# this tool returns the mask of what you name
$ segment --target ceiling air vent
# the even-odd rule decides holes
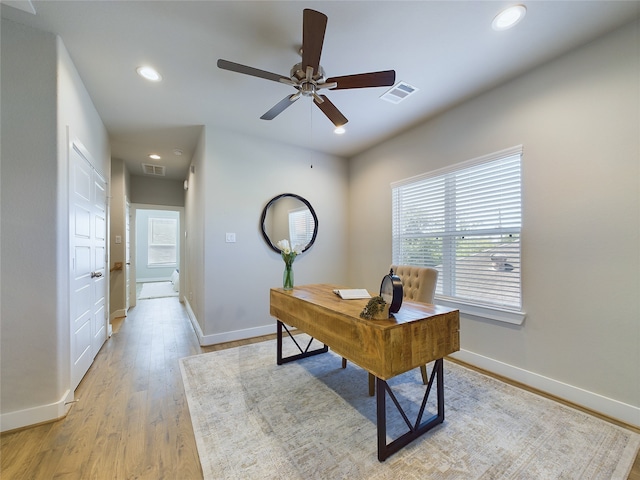
[[[386,101],[396,104],[400,102],[417,91],[418,89],[404,82],[400,82],[383,94],[380,98]]]
[[[150,164],[142,164],[143,173],[146,175],[159,176],[165,176],[165,166],[156,165]]]

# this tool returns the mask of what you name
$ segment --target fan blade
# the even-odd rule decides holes
[[[395,70],[388,70],[386,71],[374,72],[336,77],[328,78],[325,83],[330,83],[334,82],[338,85],[330,90],[345,89],[349,89],[373,87],[386,86],[392,86],[395,82]]]
[[[268,111],[259,118],[266,120],[271,120],[281,113],[301,97],[293,95],[288,95]],[[292,101],[292,97],[296,97],[293,99]]]
[[[323,100],[321,104],[314,97],[314,102],[331,121],[337,128],[344,125],[349,121],[337,108],[325,95],[318,95]]]
[[[302,57],[302,69],[305,73],[308,66],[312,66],[314,74],[318,74],[320,60],[328,17],[324,14],[310,9],[304,9],[303,14],[303,34]]]
[[[221,59],[217,60],[217,66],[222,69],[253,76],[279,82],[291,83],[291,80],[287,77],[266,71],[236,63]]]

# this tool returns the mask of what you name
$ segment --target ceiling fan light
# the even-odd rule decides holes
[[[526,7],[523,5],[514,5],[503,10],[493,19],[492,28],[497,31],[503,31],[512,28],[522,20],[526,14]]]
[[[141,66],[136,69],[137,74],[150,81],[157,82],[161,81],[162,77],[154,68],[147,66]]]

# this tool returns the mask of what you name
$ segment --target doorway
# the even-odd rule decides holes
[[[184,255],[182,238],[184,238],[184,207],[161,206],[140,204],[132,204],[131,217],[132,224],[130,253],[131,257],[131,265],[129,295],[132,306],[139,300],[144,300],[176,296],[182,301],[180,278],[184,275]]]

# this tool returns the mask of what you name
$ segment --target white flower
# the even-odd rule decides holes
[[[289,242],[286,238],[277,242],[276,245],[283,253],[287,254],[291,253]]]
[[[302,253],[303,246],[296,245],[291,249],[290,244],[287,239],[283,239],[276,243],[277,248],[281,250],[281,256],[288,266],[291,266],[297,255]]]

